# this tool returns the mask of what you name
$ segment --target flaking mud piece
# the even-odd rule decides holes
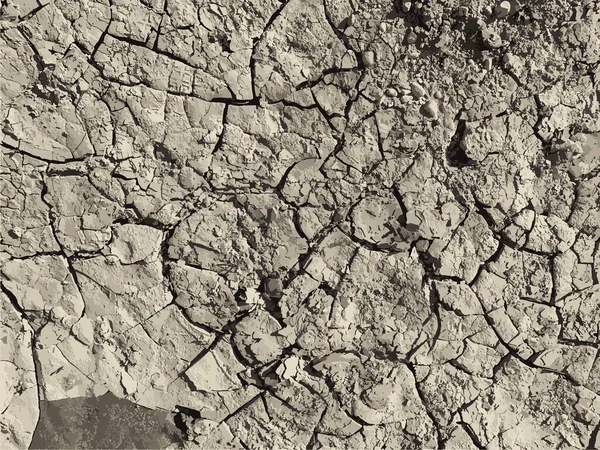
[[[482,0],[451,1],[243,0],[3,0],[0,9],[0,448],[383,449],[600,449],[600,55],[600,5],[593,0],[529,2]]]

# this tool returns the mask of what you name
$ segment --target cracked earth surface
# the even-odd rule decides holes
[[[600,449],[600,3],[593,0],[423,0],[419,1],[353,0],[2,0],[0,12],[0,314],[0,448],[405,449]]]

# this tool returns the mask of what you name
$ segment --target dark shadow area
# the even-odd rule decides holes
[[[152,410],[136,405],[126,400],[117,398],[111,392],[99,397],[67,399],[55,401],[42,401],[40,405],[40,420],[34,434],[30,449],[123,449],[127,448],[144,449],[157,449],[164,448],[173,443],[180,443],[184,440],[182,433],[164,411]]]
[[[450,144],[446,151],[446,155],[448,162],[451,167],[459,167],[457,168],[475,166],[476,162],[467,156],[464,150],[461,146],[460,143],[464,136],[466,129],[466,120],[459,120],[458,123],[457,129],[451,140]]]

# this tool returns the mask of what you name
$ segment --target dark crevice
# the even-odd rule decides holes
[[[600,444],[600,422],[599,422],[594,429],[590,436],[590,438],[587,447],[590,450],[597,449]]]
[[[431,421],[435,429],[437,442],[439,443],[443,441],[442,436],[440,431],[441,427],[439,422],[435,416],[430,410],[427,406],[428,404],[425,394],[423,392],[419,382],[418,383],[417,376],[415,366],[412,362],[405,362],[406,367],[410,370],[413,376],[414,380],[414,385],[419,398],[427,415]]]
[[[476,166],[478,164],[474,160],[468,157],[464,149],[462,148],[461,143],[465,133],[467,124],[466,120],[459,119],[456,131],[452,138],[450,143],[446,150],[446,156],[448,163],[451,167],[459,168]]]
[[[461,425],[470,438],[472,442],[475,446],[478,449],[482,450],[486,450],[486,447],[482,444],[480,440],[472,428],[471,425],[463,421],[461,421],[457,424]]]
[[[27,320],[27,314],[26,310],[22,308],[17,299],[15,295],[5,286],[4,281],[0,278],[0,289],[2,293],[6,296],[16,312],[18,313],[21,318]]]

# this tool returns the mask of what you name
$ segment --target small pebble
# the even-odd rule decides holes
[[[408,54],[408,58],[414,60],[419,58],[420,56],[420,52],[412,52]]]
[[[388,108],[390,108],[394,106],[394,99],[390,97],[382,96],[379,102],[379,104],[382,106]]]
[[[362,61],[365,67],[371,67],[374,65],[375,61],[375,55],[373,51],[367,51],[362,54]]]
[[[417,39],[417,36],[415,32],[411,30],[407,33],[406,37],[406,41],[408,44],[412,44],[416,43]]]
[[[412,96],[408,95],[405,95],[400,98],[400,99],[402,103],[410,103],[408,102],[412,101]]]
[[[467,16],[468,12],[468,7],[464,6],[462,6],[458,8],[458,14],[460,17],[464,17]]]
[[[419,1],[418,1],[414,3],[414,8],[417,9],[417,10],[422,8],[423,6],[423,4]]]
[[[489,71],[492,69],[492,59],[490,58],[486,58],[488,59],[484,60],[483,66],[484,70]]]
[[[355,17],[354,15],[350,15],[347,19],[347,25],[350,26],[354,25],[355,21]]]
[[[433,95],[435,99],[439,99],[438,100],[443,98],[443,94],[442,92],[438,90],[439,91],[435,91],[435,93]]]
[[[511,3],[508,1],[503,1],[496,7],[495,12],[495,14],[497,18],[501,19],[505,18],[510,14],[511,10]]]
[[[439,112],[439,108],[437,102],[433,100],[429,100],[423,105],[422,109],[422,113],[426,116],[433,119],[437,119]]]
[[[407,1],[402,4],[402,10],[404,13],[408,13],[410,10],[412,6],[412,3],[408,1]]]
[[[385,95],[389,97],[396,97],[398,96],[398,92],[395,88],[391,87],[390,87],[385,90]]]
[[[420,85],[417,83],[411,83],[411,92],[412,96],[416,99],[418,99],[424,96],[425,96],[426,92],[424,88]]]

